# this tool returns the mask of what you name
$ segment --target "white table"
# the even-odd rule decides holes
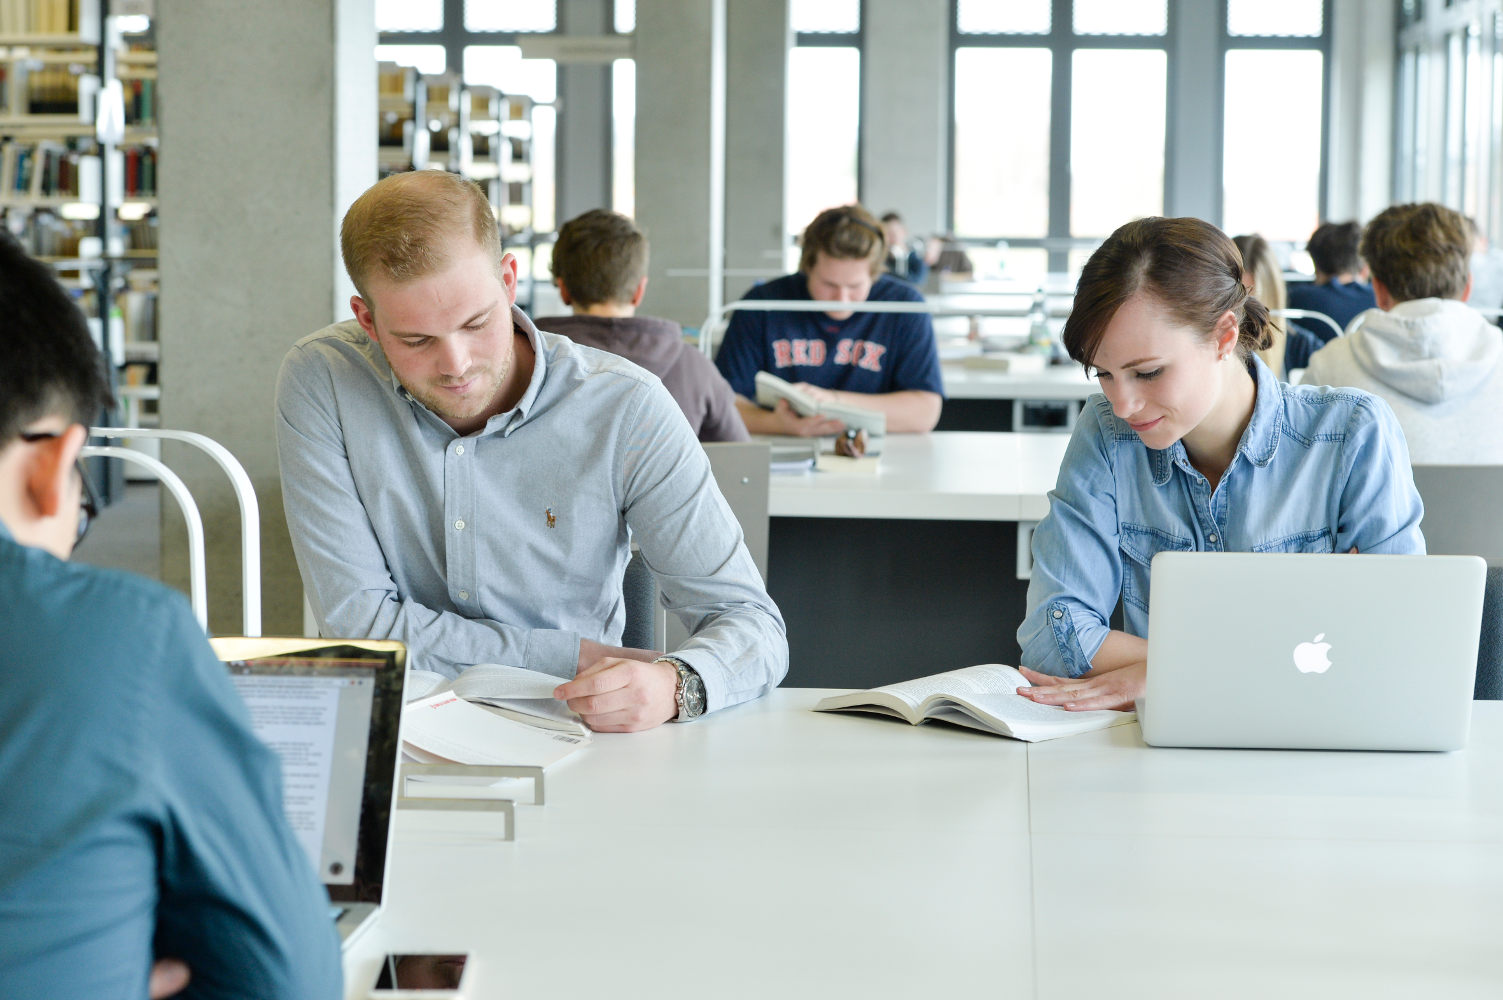
[[[887,435],[877,473],[836,473],[817,471],[773,475],[770,485],[769,512],[772,517],[894,518],[904,519],[1017,521],[1038,520],[1048,511],[1047,494],[1054,486],[1069,435],[1002,432],[937,432],[920,435]]]
[[[549,771],[546,806],[517,806],[517,840],[503,843],[482,814],[399,813],[387,912],[346,958],[347,997],[362,999],[385,950],[469,950],[474,956],[472,997],[905,997],[920,996],[1119,997],[1496,997],[1503,994],[1503,780],[1503,703],[1477,703],[1471,749],[1444,755],[1150,749],[1130,726],[1032,746],[956,729],[806,712],[824,691],[786,689],[698,723],[629,736],[606,736]]]

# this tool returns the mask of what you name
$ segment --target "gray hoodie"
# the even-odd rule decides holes
[[[1462,301],[1428,298],[1398,303],[1391,310],[1370,309],[1357,316],[1347,333],[1313,354],[1302,381],[1306,384],[1358,387],[1380,395],[1393,408],[1406,437],[1413,462],[1424,464],[1503,464],[1503,332]]]

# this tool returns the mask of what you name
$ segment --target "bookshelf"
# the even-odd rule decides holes
[[[470,137],[468,128],[469,104],[463,100],[463,88],[458,74],[453,72],[424,77],[426,98],[424,119],[428,134],[428,161],[421,166],[462,173],[462,164],[467,160]]]
[[[50,263],[88,315],[100,346],[112,363],[116,390],[126,416],[148,426],[155,421],[157,346],[156,217],[157,129],[156,57],[151,32],[125,34],[100,0],[0,0],[0,220],[35,256]]]
[[[531,98],[519,95],[508,95],[500,98],[499,137],[497,163],[500,196],[492,201],[498,208],[504,238],[509,242],[523,242],[532,235],[533,227],[532,183],[533,179],[532,146],[533,131]]]
[[[429,158],[428,128],[419,126],[418,107],[427,108],[426,83],[416,69],[391,62],[380,62],[378,66],[378,167],[381,178],[394,173],[426,166]]]

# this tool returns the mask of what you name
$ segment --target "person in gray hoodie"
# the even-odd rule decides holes
[[[563,302],[572,308],[574,315],[537,318],[537,328],[564,336],[577,343],[623,357],[657,376],[683,411],[701,442],[749,440],[748,432],[735,404],[735,394],[709,358],[684,341],[681,326],[669,320],[635,315],[647,287],[648,240],[630,218],[615,212],[595,208],[569,221],[561,228],[552,254],[551,269]]]
[[[1303,380],[1305,384],[1357,387],[1381,396],[1393,408],[1407,440],[1414,464],[1503,464],[1503,331],[1465,303],[1470,291],[1469,256],[1472,245],[1472,227],[1462,215],[1436,203],[1391,206],[1367,224],[1360,250],[1370,269],[1377,307],[1357,315],[1346,333],[1312,355]]]

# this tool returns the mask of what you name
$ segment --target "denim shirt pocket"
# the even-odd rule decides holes
[[[1146,613],[1149,607],[1149,571],[1153,557],[1160,552],[1176,552],[1189,551],[1194,548],[1193,540],[1151,526],[1123,523],[1120,527],[1119,543],[1124,556],[1122,594],[1124,601]]]
[[[1251,550],[1256,553],[1312,553],[1327,554],[1334,551],[1334,540],[1328,527],[1283,535],[1263,542],[1253,546]]]

